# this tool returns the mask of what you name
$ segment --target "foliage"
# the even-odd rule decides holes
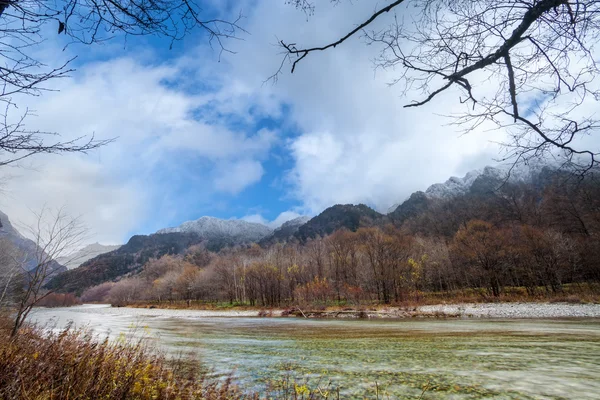
[[[154,353],[141,341],[134,342],[122,341],[111,342],[107,339],[99,342],[87,331],[67,328],[57,333],[46,332],[34,327],[28,327],[19,335],[10,340],[7,329],[0,330],[0,398],[8,400],[25,398],[34,399],[65,398],[82,399],[234,399],[245,398],[229,380],[219,381],[209,379],[206,375],[186,365],[170,364],[165,357]]]
[[[51,293],[42,299],[35,305],[38,307],[68,307],[82,304],[81,300],[70,293]]]

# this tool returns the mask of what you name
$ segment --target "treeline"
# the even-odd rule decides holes
[[[71,293],[49,293],[42,297],[36,304],[37,307],[46,307],[50,308],[59,307],[68,307],[82,304],[81,300]]]
[[[255,245],[249,248],[226,249],[217,254],[209,252],[201,245],[193,245],[182,255],[167,255],[147,262],[139,274],[90,288],[82,296],[82,301],[108,301],[120,305],[136,302],[217,301],[269,307],[300,304],[365,303],[397,303],[409,300],[418,300],[427,293],[453,293],[466,290],[491,298],[501,296],[507,288],[519,287],[531,296],[561,292],[566,284],[600,283],[600,190],[595,181],[570,181],[540,186],[507,184],[497,191],[483,191],[447,200],[432,200],[423,196],[418,213],[408,217],[398,226],[361,227],[354,231],[343,229],[325,237],[277,244],[265,248]]]

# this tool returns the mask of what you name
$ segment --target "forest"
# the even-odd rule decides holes
[[[341,228],[328,235],[289,240],[261,247],[257,244],[223,249],[217,253],[207,250],[202,243],[190,246],[185,251],[148,259],[139,272],[131,273],[114,282],[106,282],[89,288],[80,296],[83,302],[108,301],[115,305],[142,303],[164,304],[223,303],[263,307],[392,304],[423,301],[428,298],[447,299],[466,295],[488,301],[515,294],[530,298],[554,296],[562,298],[573,293],[598,295],[600,288],[600,186],[593,174],[583,180],[556,173],[550,180],[531,184],[505,182],[497,191],[474,187],[468,194],[445,199],[431,199],[418,191],[395,212],[399,219],[384,218],[353,230]]]

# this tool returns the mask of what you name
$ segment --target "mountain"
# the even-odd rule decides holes
[[[55,288],[80,293],[87,287],[139,272],[147,259],[168,254],[182,254],[191,245],[200,243],[209,251],[218,251],[225,247],[258,243],[265,248],[279,242],[297,241],[302,243],[311,238],[326,236],[341,228],[355,231],[361,227],[382,226],[391,222],[406,231],[423,236],[452,237],[461,226],[474,219],[480,219],[500,225],[507,221],[530,222],[527,218],[538,218],[540,204],[549,196],[569,198],[563,194],[556,192],[557,178],[568,178],[574,175],[546,167],[527,170],[513,170],[509,177],[503,168],[486,167],[480,170],[471,171],[461,178],[453,177],[445,182],[432,185],[424,192],[416,192],[386,216],[363,204],[355,205],[334,205],[313,218],[302,217],[291,220],[272,230],[266,226],[241,220],[224,220],[208,217],[186,222],[177,227],[162,229],[153,235],[132,237],[127,244],[115,250],[97,256],[85,262],[78,268],[62,274],[49,283]],[[551,215],[563,215],[562,209],[556,209]],[[573,221],[573,230],[579,229]],[[569,219],[566,215],[560,219]]]
[[[100,254],[84,262],[77,268],[69,270],[49,282],[48,287],[63,291],[81,293],[84,289],[106,281],[116,280],[125,275],[137,273],[150,258],[158,258],[166,254],[181,254],[192,245],[201,243],[210,251],[218,251],[225,247],[254,243],[271,234],[272,230],[264,225],[240,220],[223,220],[211,217],[202,217],[198,220],[185,222],[177,227],[162,229],[151,235],[135,235],[124,245],[115,250]]]
[[[361,227],[367,227],[384,224],[389,220],[386,216],[377,212],[364,204],[354,205],[350,204],[342,205],[338,204],[328,208],[318,215],[299,227],[294,236],[298,239],[303,242],[310,238],[328,235],[339,229],[344,228],[354,231]]]
[[[212,217],[205,216],[196,220],[185,222],[178,227],[161,229],[156,233],[172,233],[176,232],[183,233],[195,233],[212,243],[212,247],[223,247],[256,242],[269,235],[274,231],[270,228],[261,224],[234,219],[230,220],[224,220]]]
[[[19,253],[23,255],[25,269],[30,270],[37,266],[36,255],[40,251],[35,242],[22,236],[12,225],[7,215],[0,211],[0,240],[3,239],[7,240],[10,244],[14,246]],[[53,260],[49,266],[48,270],[55,274],[62,272],[66,270],[64,266]]]
[[[86,261],[95,257],[102,254],[110,252],[116,250],[122,246],[120,245],[102,245],[98,243],[94,243],[86,246],[75,253],[67,257],[60,257],[56,260],[63,265],[68,269],[73,269],[79,266]]]
[[[301,216],[283,223],[282,225],[274,230],[273,233],[265,237],[259,241],[259,244],[264,247],[271,245],[278,242],[286,242],[294,239],[294,236],[300,227],[309,221],[311,218],[307,216]]]
[[[406,220],[410,218],[414,217],[428,209],[431,202],[430,198],[425,193],[421,191],[417,191],[410,196],[407,200],[398,206],[395,210],[387,215],[398,225],[402,224]]]
[[[114,280],[128,274],[138,272],[145,263],[151,258],[158,258],[166,254],[182,254],[189,246],[203,242],[203,238],[196,233],[184,232],[174,232],[170,233],[147,235],[135,235],[124,245],[115,250],[97,256],[83,263],[77,268],[69,270],[55,277],[47,284],[48,288],[66,292],[74,292],[80,294],[85,289],[103,282]]]
[[[557,173],[561,173],[571,175],[567,172],[558,172],[555,167],[547,165],[531,165],[529,166],[521,166],[517,168],[512,168],[505,166],[494,167],[488,166],[482,169],[477,169],[469,172],[463,177],[451,177],[446,182],[433,184],[426,189],[425,194],[428,198],[443,199],[447,199],[462,195],[470,194],[483,194],[492,192],[497,190],[506,183],[510,183],[514,184],[518,183],[547,185]]]

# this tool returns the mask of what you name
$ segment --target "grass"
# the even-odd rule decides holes
[[[133,399],[138,400],[169,399],[228,399],[257,398],[242,393],[229,379],[218,380],[209,377],[187,362],[172,362],[148,348],[143,341],[129,342],[122,340],[112,342],[108,340],[98,341],[88,331],[69,328],[56,333],[49,333],[35,327],[26,327],[14,338],[9,338],[8,321],[4,320],[0,325],[0,398],[5,400],[20,399],[44,400],[49,399]]]

